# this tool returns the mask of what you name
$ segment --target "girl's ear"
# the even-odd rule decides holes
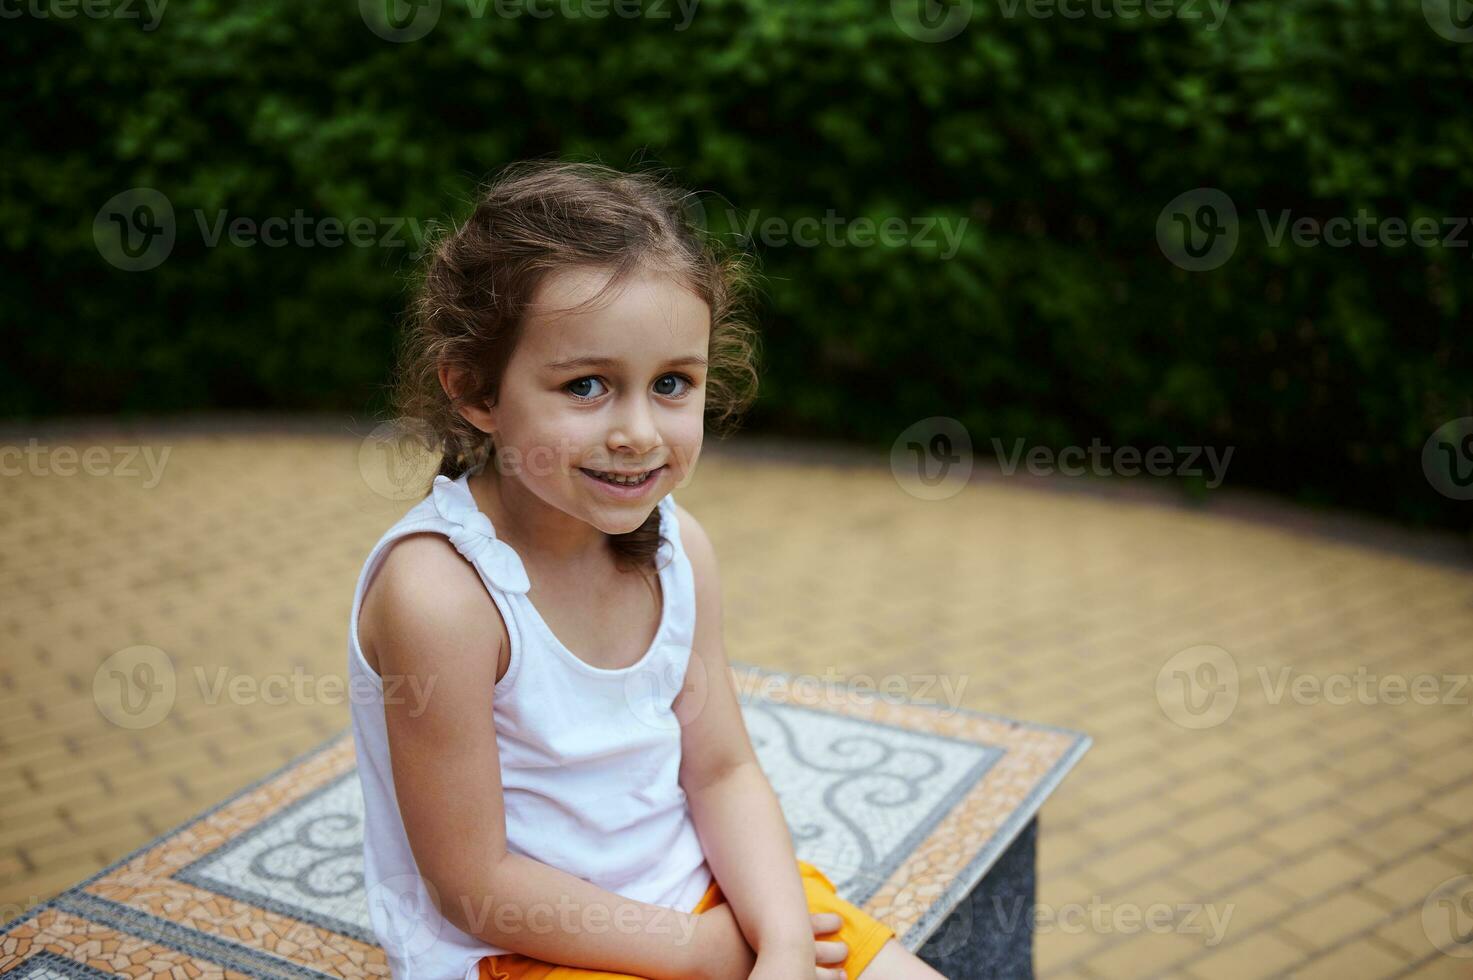
[[[489,404],[483,402],[472,404],[465,404],[457,407],[458,413],[479,430],[488,434],[494,434],[495,428],[494,413]],[[462,388],[463,372],[442,364],[437,371],[442,388],[453,402]]]

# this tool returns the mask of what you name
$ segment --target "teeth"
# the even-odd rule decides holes
[[[637,485],[643,482],[648,477],[648,473],[643,474],[633,477],[626,477],[610,473],[598,471],[591,471],[601,478],[622,485]]]

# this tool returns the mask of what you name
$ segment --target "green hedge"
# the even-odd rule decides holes
[[[964,422],[975,443],[1190,445],[1236,446],[1228,481],[1464,528],[1469,506],[1434,493],[1418,462],[1424,441],[1443,421],[1470,414],[1470,240],[1451,247],[1272,247],[1257,215],[1443,217],[1473,214],[1472,44],[1446,40],[1411,0],[1238,0],[1215,30],[1206,0],[1180,0],[1202,17],[1064,16],[1035,0],[975,0],[961,32],[935,44],[912,39],[903,10],[879,1],[702,0],[685,26],[674,0],[642,0],[645,17],[509,16],[448,0],[425,37],[395,44],[378,36],[353,0],[171,1],[156,24],[116,17],[57,16],[54,0],[30,0],[0,31],[8,98],[0,205],[4,287],[13,354],[0,363],[0,412],[13,417],[234,407],[379,410],[414,241],[406,228],[403,247],[208,247],[195,218],[427,219],[462,214],[475,181],[511,159],[557,153],[631,166],[644,159],[672,167],[685,185],[711,190],[706,217],[721,231],[727,206],[766,217],[968,218],[960,249],[757,245],[767,274],[765,387],[749,427],[888,445],[907,424],[937,414]],[[1189,273],[1166,259],[1155,232],[1166,203],[1198,186],[1226,192],[1240,213],[1238,250],[1218,269]],[[174,208],[177,241],[160,266],[130,273],[104,262],[92,232],[103,203],[134,186],[158,189]]]

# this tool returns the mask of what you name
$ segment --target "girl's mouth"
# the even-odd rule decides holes
[[[636,476],[627,476],[581,468],[580,472],[607,491],[621,498],[637,497],[655,482],[655,478],[666,467],[664,465]]]

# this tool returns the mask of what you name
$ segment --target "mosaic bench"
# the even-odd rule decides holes
[[[827,687],[742,665],[733,670],[754,745],[781,801],[799,856],[824,870],[844,897],[894,927],[902,942],[950,978],[1031,978],[1036,811],[1090,744],[1081,734],[968,711],[903,703],[873,693]],[[345,731],[215,807],[0,929],[0,971],[13,980],[116,976],[336,978],[388,977],[385,957],[372,937],[362,879],[362,806],[351,732]]]

